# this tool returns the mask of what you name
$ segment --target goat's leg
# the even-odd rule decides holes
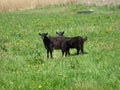
[[[68,55],[70,55],[70,49],[67,50]]]
[[[81,47],[81,52],[84,53],[83,47],[82,49]]]
[[[84,53],[84,47],[82,45],[81,50],[81,52]]]
[[[64,57],[64,51],[62,49],[62,57]]]
[[[50,54],[51,58],[53,58],[52,53],[53,51],[51,49]]]
[[[49,58],[49,50],[47,50],[47,58]]]
[[[76,54],[78,55],[80,50],[81,49],[77,48],[77,53]]]
[[[65,52],[65,56],[67,56],[67,51],[68,53],[67,49]]]
[[[68,47],[65,51],[65,56],[70,55],[69,50],[69,49]]]
[[[82,43],[81,48],[81,52],[84,53],[84,47]]]

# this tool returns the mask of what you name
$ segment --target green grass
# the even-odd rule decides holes
[[[94,6],[76,5],[61,6],[53,6],[44,8],[40,8],[31,10],[10,12],[0,12],[0,90],[119,90],[120,88],[120,5],[112,6],[106,6],[98,7]],[[87,36],[89,41],[85,42],[84,49],[87,54],[75,56],[70,56],[62,58],[61,51],[54,51],[53,55],[55,59],[46,59],[46,51],[43,44],[42,40],[38,34],[40,32],[48,32],[48,34],[52,36],[56,36],[56,31],[65,31],[65,36],[76,36],[78,35],[83,37]],[[94,13],[90,14],[78,14],[75,12],[82,10],[87,10],[89,9],[94,9]],[[77,51],[73,49],[71,52],[73,54]]]

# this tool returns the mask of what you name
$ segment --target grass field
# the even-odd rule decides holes
[[[106,6],[98,7],[94,6],[76,5],[60,6],[54,6],[38,9],[28,10],[24,11],[6,12],[1,12],[0,15],[0,90],[119,90],[120,88],[120,5],[112,6]],[[46,59],[46,51],[43,44],[42,40],[38,34],[40,32],[48,32],[48,34],[52,36],[56,36],[55,31],[65,31],[65,36],[76,36],[78,35],[83,37],[86,36],[88,37],[88,41],[85,44],[84,49],[87,54],[81,54],[77,56],[72,55],[67,57],[62,58],[61,51],[54,51],[53,55],[55,59]],[[94,12],[90,14],[78,14],[75,12],[82,10],[88,10],[93,8]],[[69,51],[73,54],[77,51],[73,49],[73,50]]]

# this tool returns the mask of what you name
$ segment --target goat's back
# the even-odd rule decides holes
[[[66,43],[68,44],[70,48],[74,48],[79,46],[79,45],[83,43],[82,41],[82,37],[78,36],[74,37],[73,37]]]
[[[64,36],[59,36],[53,37],[49,36],[49,38],[51,41],[51,43],[52,41],[54,45],[54,49],[61,49],[61,45],[63,41],[65,38]]]
[[[77,37],[65,37],[64,41],[62,42],[62,46],[66,46],[67,44],[67,47],[72,48],[76,48],[80,46],[80,45],[84,43],[83,40],[83,38],[79,36],[75,36]]]

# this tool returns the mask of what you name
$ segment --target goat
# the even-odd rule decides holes
[[[68,52],[70,48],[76,48],[77,49],[77,53],[76,53],[78,56],[80,49],[83,54],[84,52],[84,43],[87,39],[87,37],[83,38],[79,36],[74,37],[68,38],[67,38],[63,41],[62,46],[62,53],[64,57],[64,52],[66,57],[68,53],[69,54]]]
[[[54,49],[57,50],[61,49],[62,51],[61,43],[62,45],[62,41],[66,38],[65,37],[59,36],[55,37],[47,36],[48,33],[39,34],[41,33],[38,34],[42,37],[44,44],[44,45],[47,50],[47,56],[49,59],[49,51],[52,59],[53,58],[52,55],[52,53]]]
[[[53,58],[52,54],[54,45],[52,41],[51,43],[51,40],[47,37],[48,33],[44,33],[40,34],[39,32],[39,34],[41,37],[43,41],[45,47],[47,51],[47,58],[49,58],[49,52],[51,57],[52,58]]]
[[[64,32],[65,31],[62,32],[56,32],[56,33],[59,37],[63,37],[62,42],[67,38],[69,37],[65,37],[63,36]],[[70,56],[69,48],[66,53],[67,55],[67,52]],[[62,57],[64,54],[64,50],[62,50]],[[61,43],[61,45],[62,45],[62,44]],[[61,48],[62,48],[62,47],[61,46]]]
[[[84,43],[87,39],[87,37],[83,38],[79,36],[75,36],[77,37],[66,37],[65,38],[62,43],[61,48],[62,46],[62,55],[63,57],[65,52],[65,57],[68,53],[70,55],[69,49],[72,48],[76,48],[77,49],[77,53],[76,53],[78,56],[80,49],[82,53],[84,52],[83,47],[84,49],[83,45],[84,47]],[[65,33],[63,32],[57,32],[55,33],[59,36],[63,36],[64,37],[63,34]]]

